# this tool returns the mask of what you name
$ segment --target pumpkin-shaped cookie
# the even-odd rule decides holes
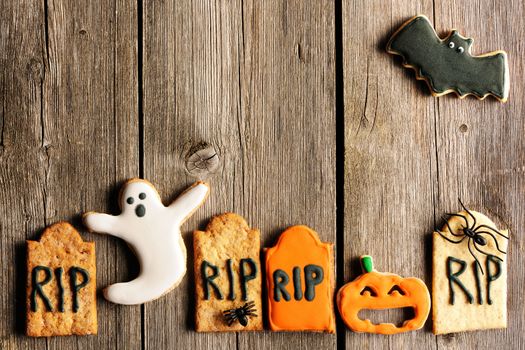
[[[351,282],[344,285],[337,294],[337,303],[342,319],[349,328],[356,332],[361,332],[385,334],[395,334],[422,328],[428,316],[430,309],[430,297],[429,292],[424,282],[417,278],[404,278],[394,274],[377,272],[373,268],[372,258],[368,256],[361,256],[361,263],[364,273]],[[402,326],[398,327],[391,323],[374,324],[369,320],[360,319],[358,315],[361,310],[365,309],[378,310],[400,308],[412,307],[414,311],[414,318],[405,321]]]

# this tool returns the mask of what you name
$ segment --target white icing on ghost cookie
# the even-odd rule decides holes
[[[85,224],[90,231],[109,234],[125,240],[131,247],[139,259],[140,265],[140,272],[137,278],[129,282],[113,284],[104,289],[104,295],[107,300],[119,304],[133,305],[140,304],[159,298],[179,284],[186,272],[186,250],[180,231],[180,226],[203,202],[208,197],[209,187],[205,182],[198,182],[189,188],[167,207],[162,204],[159,194],[150,182],[140,179],[131,179],[125,183],[121,191],[119,203],[122,213],[116,216],[91,212],[84,214],[83,218]]]

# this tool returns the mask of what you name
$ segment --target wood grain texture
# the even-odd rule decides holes
[[[125,308],[116,307],[98,298],[99,323],[98,336],[78,337],[59,337],[35,340],[22,335],[25,315],[24,309],[12,304],[17,295],[23,295],[24,285],[13,287],[23,276],[13,276],[14,267],[23,269],[24,239],[37,239],[45,226],[60,220],[67,220],[82,228],[79,218],[80,214],[88,210],[116,210],[112,203],[116,201],[114,188],[125,178],[138,175],[138,132],[137,111],[136,8],[124,1],[110,2],[89,2],[63,1],[21,2],[13,1],[10,9],[2,12],[7,28],[2,28],[2,87],[4,92],[2,102],[2,182],[6,188],[2,193],[2,260],[10,262],[1,265],[12,273],[1,271],[8,279],[2,282],[9,293],[2,293],[2,315],[6,315],[8,324],[2,328],[2,348],[98,348],[102,349],[116,346],[140,346],[141,315],[139,307]],[[128,251],[116,239],[83,233],[83,239],[96,242],[98,269],[97,283],[99,287],[129,278]],[[13,316],[22,326],[13,330]],[[3,255],[16,250],[17,257]]]
[[[525,269],[522,265],[525,180],[524,123],[525,101],[521,93],[524,70],[525,5],[520,0],[442,0],[408,1],[324,0],[140,1],[6,0],[0,2],[0,287],[0,349],[141,348],[145,349],[358,348],[496,348],[525,349],[522,333],[525,328],[522,291],[525,285]],[[309,224],[325,241],[336,242],[336,162],[336,137],[344,133],[344,183],[337,190],[344,192],[344,226],[336,248],[345,283],[360,274],[357,256],[370,253],[378,270],[419,277],[431,284],[431,232],[445,212],[459,210],[458,195],[471,208],[483,211],[511,231],[509,262],[509,329],[434,337],[428,321],[424,330],[388,337],[352,333],[339,325],[339,336],[305,333],[197,334],[194,330],[194,290],[191,230],[204,227],[210,216],[230,210],[245,216],[250,225],[261,230],[263,247],[274,245],[280,233],[291,224]],[[37,339],[24,336],[25,239],[37,239],[45,226],[60,220],[70,220],[87,240],[96,242],[99,289],[116,282],[132,279],[139,265],[122,240],[85,232],[78,215],[88,210],[117,213],[117,192],[125,179],[141,175],[153,182],[166,203],[199,178],[210,182],[213,190],[208,200],[181,229],[188,249],[188,274],[179,287],[158,300],[143,306],[123,307],[98,298],[98,336]],[[399,59],[384,52],[387,39],[403,21],[419,13],[428,15],[441,35],[453,27],[474,38],[474,54],[503,48],[510,54],[511,90],[508,104],[449,96],[433,99],[424,83],[415,81],[413,72],[402,67]],[[336,129],[336,106],[344,101],[344,131]],[[335,56],[342,55],[342,77],[335,68]],[[342,33],[342,51],[336,52],[337,33]],[[338,5],[342,8],[340,28],[335,28]],[[212,160],[200,163],[203,153]],[[401,317],[393,311],[388,317]]]
[[[16,2],[6,2],[0,3],[0,25],[1,29],[0,44],[1,119],[0,150],[0,254],[2,263],[0,263],[0,316],[0,348],[5,349],[36,348],[45,348],[47,340],[25,337],[25,254],[25,240],[35,238],[37,233],[45,226],[44,213],[45,194],[44,190],[46,161],[41,128],[42,106],[42,89],[45,60],[43,28],[44,24],[44,10],[41,5],[32,1]]]
[[[524,191],[523,158],[523,98],[519,93],[523,72],[522,24],[523,4],[514,1],[502,3],[495,1],[448,1],[437,0],[413,4],[403,1],[394,1],[388,6],[377,1],[343,1],[344,91],[346,133],[345,214],[345,280],[353,278],[360,269],[354,258],[365,253],[374,255],[377,269],[423,278],[431,288],[431,244],[430,237],[433,227],[444,223],[440,218],[445,212],[459,211],[458,196],[470,207],[499,218],[502,225],[511,229],[513,235],[509,254],[509,330],[482,331],[435,337],[430,333],[430,319],[424,330],[389,338],[346,333],[346,348],[409,348],[414,346],[428,348],[500,348],[511,349],[523,347],[522,331],[525,319],[520,292],[524,283],[524,268],[517,261],[523,249],[519,228],[523,226],[523,195]],[[425,84],[415,80],[413,71],[403,68],[399,59],[385,54],[384,47],[389,36],[404,21],[420,13],[428,16],[442,36],[453,28],[475,39],[473,53],[481,53],[499,49],[505,49],[510,55],[512,86],[511,97],[506,105],[491,99],[481,101],[471,98],[461,100],[452,95],[435,99],[431,97]]]
[[[335,151],[333,5],[329,2],[232,1],[214,2],[167,2],[146,2],[144,12],[144,175],[157,185],[164,199],[170,198],[196,180],[187,173],[184,166],[188,151],[196,144],[205,142],[214,146],[220,157],[220,169],[210,178],[212,193],[205,204],[182,229],[187,246],[191,252],[191,229],[204,226],[206,218],[225,211],[234,211],[246,217],[250,225],[261,229],[263,245],[274,244],[279,233],[287,226],[300,223],[308,224],[317,230],[324,240],[335,242]],[[172,348],[182,344],[189,348],[282,348],[335,348],[335,336],[304,334],[253,333],[249,334],[198,334],[193,331],[194,283],[190,268],[188,276],[178,288],[161,299],[145,306],[145,347],[149,349]]]
[[[428,1],[414,3],[395,1],[389,4],[378,1],[343,1],[343,44],[345,123],[345,248],[344,252],[345,282],[352,280],[361,273],[358,259],[359,255],[370,254],[374,259],[375,268],[381,271],[395,273],[405,277],[414,276],[423,279],[427,284],[431,282],[430,269],[424,264],[428,259],[427,235],[433,230],[434,201],[433,192],[436,183],[434,137],[434,101],[426,90],[401,66],[399,61],[386,53],[385,46],[390,35],[409,17],[419,13],[432,13],[432,3]],[[356,334],[346,329],[345,345],[347,349],[362,348],[420,348],[431,349],[436,347],[434,337],[426,326],[424,331],[406,333],[398,336],[384,337],[368,334]],[[389,318],[375,321],[392,321],[392,317],[403,316],[389,310]]]
[[[453,98],[439,99],[436,123],[438,186],[434,193],[436,198],[436,214],[459,210],[458,195],[468,207],[486,213],[502,228],[508,228],[510,232],[508,263],[508,328],[504,330],[492,330],[481,332],[454,334],[437,338],[438,348],[461,349],[468,347],[518,349],[525,348],[523,332],[525,324],[525,314],[523,310],[523,289],[525,285],[525,267],[523,263],[525,214],[524,210],[525,174],[523,166],[525,162],[524,119],[525,106],[522,92],[525,68],[523,40],[525,29],[522,23],[525,13],[524,3],[520,1],[489,1],[473,0],[468,2],[445,0],[436,2],[435,25],[440,33],[456,27],[462,34],[474,39],[473,53],[482,53],[502,49],[508,52],[511,78],[511,89],[508,102],[503,104],[490,100],[482,102],[470,98],[462,101]]]

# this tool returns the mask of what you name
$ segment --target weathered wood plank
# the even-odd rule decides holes
[[[407,19],[419,13],[425,13],[432,17],[432,1],[417,2],[395,1],[388,3],[377,1],[349,1],[343,1],[342,21],[343,25],[343,45],[345,124],[345,227],[344,246],[337,249],[344,250],[345,283],[361,273],[358,259],[359,255],[368,254],[373,256],[376,268],[380,271],[392,272],[406,277],[413,276],[421,278],[430,285],[431,280],[429,260],[430,248],[427,235],[433,230],[434,202],[433,193],[436,183],[434,136],[434,123],[435,103],[422,83],[415,81],[414,74],[401,66],[400,60],[386,53],[385,46],[391,34]],[[388,348],[395,349],[420,348],[431,349],[437,347],[428,323],[424,330],[388,337],[366,334],[356,334],[346,329],[346,349],[364,348],[375,349]],[[399,313],[389,311],[386,319],[371,318],[375,321],[398,321]]]
[[[2,348],[110,348],[116,345],[141,347],[141,316],[139,307],[125,308],[112,306],[101,297],[98,301],[99,336],[81,337],[62,337],[34,340],[23,335],[24,311],[12,304],[17,295],[23,296],[25,278],[23,274],[25,238],[37,239],[45,225],[61,220],[72,221],[78,228],[83,229],[79,219],[81,213],[91,209],[116,211],[115,184],[128,177],[138,175],[138,152],[136,28],[137,14],[135,4],[123,1],[90,3],[71,1],[15,2],[2,2],[12,7],[2,9],[2,145],[2,171],[0,180],[5,190],[2,194],[2,262],[3,285],[9,293],[2,293],[2,315],[7,315],[6,326],[2,326]],[[104,236],[84,234],[84,239],[96,241],[99,288],[129,277],[127,250],[121,242]],[[12,317],[16,317],[17,333],[13,334]],[[23,297],[16,305],[24,305]],[[16,280],[13,272],[16,265],[17,269]]]
[[[46,220],[48,224],[61,219],[70,220],[85,230],[81,225],[79,214],[90,210],[118,212],[116,195],[119,183],[128,178],[138,176],[138,122],[137,89],[137,14],[136,3],[125,1],[107,1],[87,2],[67,1],[49,1],[47,10],[48,54],[47,72],[44,87],[44,108],[43,129],[44,141],[47,148],[46,191]],[[141,318],[140,307],[124,307],[112,305],[102,297],[98,299],[99,327],[97,337],[61,338],[49,339],[49,348],[102,348],[118,346],[139,347],[141,343]],[[106,235],[84,234],[84,238],[95,241],[97,254],[97,281],[99,289],[116,282],[130,279],[130,261],[132,254],[123,242]]]
[[[211,179],[212,193],[207,202],[183,228],[183,235],[191,254],[191,231],[211,215],[226,211],[234,211],[246,217],[250,224],[261,229],[264,245],[273,245],[280,231],[290,224],[305,223],[318,230],[324,240],[335,242],[335,151],[333,6],[332,2],[312,2],[248,1],[191,3],[184,1],[175,6],[170,2],[147,2],[144,13],[144,175],[157,185],[164,199],[171,198],[195,180],[184,168],[188,149],[200,142],[207,142],[216,148],[220,158],[220,168]],[[147,349],[182,347],[193,348],[257,348],[278,347],[335,348],[335,336],[265,333],[239,334],[198,334],[193,331],[194,291],[190,255],[188,276],[177,289],[159,300],[145,306],[145,344]]]
[[[0,119],[1,130],[0,137],[0,258],[0,285],[2,289],[0,302],[0,349],[45,348],[46,339],[33,339],[24,336],[25,324],[25,240],[34,238],[44,225],[44,183],[45,153],[41,130],[42,83],[44,76],[44,55],[45,43],[43,34],[44,20],[44,11],[42,4],[31,1],[16,2],[12,1],[5,1],[0,4],[0,79],[1,98]]]
[[[447,349],[490,348],[519,349],[525,347],[523,332],[525,321],[523,310],[523,288],[525,284],[525,270],[522,257],[524,236],[522,230],[525,225],[524,201],[525,179],[524,166],[525,162],[524,141],[525,122],[523,118],[525,108],[523,95],[520,89],[524,76],[525,69],[523,39],[525,32],[523,21],[525,10],[523,2],[515,0],[502,2],[473,0],[469,1],[439,0],[436,4],[435,20],[438,32],[445,33],[451,28],[456,28],[464,35],[474,38],[473,53],[478,54],[503,49],[509,54],[511,89],[509,101],[504,105],[491,98],[481,102],[472,97],[461,101],[453,97],[440,99],[436,127],[439,184],[435,195],[437,199],[436,214],[459,210],[458,196],[469,207],[486,213],[499,221],[500,226],[508,227],[511,235],[508,258],[508,329],[463,333],[437,337],[438,347]]]

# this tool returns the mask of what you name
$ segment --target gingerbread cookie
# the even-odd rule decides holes
[[[212,218],[205,231],[194,231],[194,255],[196,302],[196,330],[200,332],[237,331],[263,330],[261,293],[260,234],[258,230],[250,228],[242,217],[233,213],[226,213]]]
[[[266,255],[266,273],[268,293],[268,315],[270,328],[274,331],[311,331],[335,333],[335,321],[332,304],[334,285],[333,260],[333,245],[329,243],[324,243],[319,240],[317,233],[306,226],[293,226],[284,231],[274,247],[265,249]]]
[[[83,242],[78,232],[68,222],[59,222],[45,229],[40,241],[27,241],[27,314],[26,335],[33,336],[84,335],[97,333],[96,286],[95,244],[91,242]]]
[[[90,231],[109,234],[121,238],[127,242],[138,257],[141,268],[139,276],[130,282],[113,284],[104,290],[105,299],[115,303],[130,305],[144,303],[158,298],[168,292],[179,284],[186,272],[186,250],[179,228],[203,202],[207,198],[209,190],[208,185],[202,182],[197,182],[187,190],[167,207],[162,204],[159,194],[150,182],[140,179],[133,179],[126,182],[121,191],[119,203],[122,213],[116,216],[91,212],[84,214],[84,222]]]
[[[460,202],[463,210],[456,214],[448,214],[449,218],[442,229],[433,233],[433,284],[432,291],[433,313],[433,334],[442,334],[465,331],[507,327],[507,272],[506,253],[508,244],[509,234],[507,230],[499,230],[493,221],[483,214],[468,209]]]
[[[417,79],[425,80],[431,91],[432,95],[439,96],[454,92],[461,98],[469,95],[473,95],[482,100],[488,95],[492,95],[500,101],[505,102],[508,97],[510,84],[507,57],[505,51],[496,51],[477,56],[471,56],[471,46],[474,40],[460,36],[456,30],[451,31],[449,35],[443,39],[439,38],[426,16],[418,15],[405,22],[393,35],[388,43],[387,48],[388,53],[402,56],[404,66],[415,70]]]
[[[430,294],[424,282],[417,278],[403,278],[394,274],[377,272],[373,268],[372,258],[368,256],[361,256],[361,262],[363,274],[351,282],[344,285],[337,294],[337,302],[340,314],[347,327],[356,332],[362,332],[384,334],[395,334],[415,330],[422,328],[428,316],[430,309]],[[391,323],[374,324],[369,320],[362,320],[358,315],[360,311],[364,309],[381,310],[408,307],[414,309],[414,318],[405,321],[400,328]]]

